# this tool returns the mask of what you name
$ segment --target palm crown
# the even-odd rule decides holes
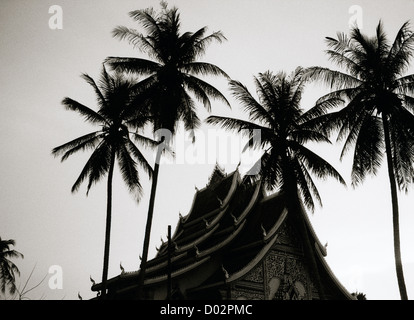
[[[19,258],[19,257],[23,258],[23,255],[17,251],[9,248],[15,245],[15,240],[2,240],[0,237],[0,292],[5,293],[7,287],[11,294],[14,294],[16,291],[15,274],[19,275],[20,273],[18,267],[9,259],[14,258]]]
[[[114,36],[122,39],[126,39],[154,60],[126,57],[110,57],[105,61],[115,70],[134,73],[146,77],[140,82],[141,90],[146,92],[148,99],[151,101],[154,129],[168,129],[174,134],[178,121],[182,120],[186,130],[193,130],[199,126],[200,122],[195,109],[195,103],[189,92],[198,100],[202,102],[207,110],[211,110],[211,98],[216,98],[229,105],[227,100],[222,93],[213,86],[198,77],[208,75],[228,77],[226,73],[218,67],[210,63],[196,61],[204,54],[207,47],[212,41],[221,42],[225,39],[221,32],[215,32],[206,36],[207,27],[204,27],[195,32],[187,32],[180,35],[180,16],[176,8],[168,9],[164,2],[162,12],[157,14],[152,8],[148,9],[132,11],[129,15],[142,25],[147,35],[130,28],[118,27],[113,32]]]
[[[139,199],[142,189],[137,168],[138,163],[151,177],[152,169],[142,153],[130,138],[145,145],[156,145],[154,141],[137,133],[134,128],[143,128],[150,118],[145,115],[145,109],[134,109],[134,84],[119,74],[111,77],[103,67],[101,78],[98,84],[88,75],[82,75],[85,81],[92,86],[96,94],[99,107],[98,112],[68,97],[64,98],[62,103],[68,110],[75,111],[84,116],[87,122],[100,126],[100,130],[84,135],[53,149],[52,152],[55,156],[62,155],[62,162],[76,152],[90,149],[94,150],[72,188],[72,192],[77,191],[84,180],[88,178],[87,191],[107,173],[110,167],[112,154],[118,159],[123,179],[132,193]]]
[[[100,130],[87,134],[53,149],[52,152],[55,156],[63,154],[62,161],[78,151],[93,149],[92,153],[72,188],[72,192],[76,191],[84,180],[88,177],[89,181],[87,188],[87,193],[92,185],[100,180],[104,175],[108,174],[107,191],[107,207],[105,241],[103,271],[102,281],[103,285],[102,296],[106,297],[106,289],[109,261],[110,235],[112,210],[112,183],[115,159],[118,160],[122,177],[130,192],[139,200],[142,192],[138,171],[136,167],[138,163],[151,177],[152,168],[136,145],[131,141],[131,136],[137,141],[146,145],[156,145],[155,141],[139,134],[136,130],[143,128],[149,120],[146,108],[138,108],[136,105],[139,95],[136,94],[136,88],[134,84],[119,74],[110,77],[104,67],[99,85],[89,76],[85,74],[81,76],[92,86],[96,94],[100,110],[96,111],[70,98],[65,98],[62,102],[67,109],[75,111],[84,116],[87,122],[101,126]]]
[[[388,43],[381,22],[377,28],[375,37],[369,38],[361,33],[358,27],[352,30],[350,37],[342,33],[338,33],[338,39],[330,38],[326,39],[329,49],[327,53],[332,61],[345,69],[346,73],[319,67],[310,68],[307,77],[322,80],[336,90],[320,98],[319,102],[332,102],[323,104],[324,109],[314,110],[323,114],[331,107],[347,101],[346,106],[339,111],[330,113],[320,118],[323,129],[330,133],[338,129],[338,140],[345,139],[341,158],[355,145],[354,161],[352,168],[352,181],[354,186],[361,182],[367,174],[376,174],[383,158],[385,146],[383,123],[387,124],[392,152],[392,161],[397,182],[400,188],[406,190],[413,178],[414,152],[413,146],[414,136],[414,118],[413,114],[414,106],[414,75],[402,76],[408,67],[409,61],[413,54],[414,44],[414,35],[409,30],[408,22],[402,26],[392,44]]]
[[[397,188],[407,191],[409,185],[414,181],[414,75],[404,75],[409,66],[409,62],[413,55],[414,45],[414,33],[410,31],[408,23],[403,24],[392,44],[388,43],[381,21],[377,27],[375,36],[370,38],[362,34],[358,28],[353,29],[349,37],[342,33],[338,33],[338,39],[326,38],[329,49],[327,53],[332,61],[344,68],[345,72],[331,70],[327,68],[317,67],[308,68],[307,77],[311,79],[321,79],[331,87],[334,91],[320,98],[319,105],[311,111],[313,115],[320,115],[314,123],[327,133],[338,132],[338,140],[345,139],[341,158],[354,146],[354,151],[351,178],[354,186],[363,181],[367,174],[376,174],[385,153],[387,160],[387,166],[391,192],[393,218],[394,250],[397,276],[401,299],[408,299],[405,285],[400,248],[398,196]],[[325,113],[332,107],[345,101],[345,106],[337,112]]]
[[[286,192],[300,192],[306,206],[312,210],[314,209],[314,196],[321,204],[321,198],[311,176],[310,172],[321,178],[332,176],[342,183],[345,183],[339,173],[326,161],[305,146],[306,142],[323,142],[330,143],[327,137],[308,125],[308,115],[300,107],[300,103],[304,86],[304,82],[302,78],[303,68],[299,68],[289,76],[282,72],[275,75],[270,72],[261,73],[254,80],[257,90],[259,101],[255,99],[244,85],[234,80],[230,82],[230,87],[233,94],[242,104],[249,115],[250,121],[224,117],[212,116],[207,119],[208,123],[219,124],[224,128],[250,134],[250,144],[258,140],[253,138],[254,130],[260,130],[260,147],[266,149],[260,160],[260,171],[259,176],[270,190],[278,188]]]

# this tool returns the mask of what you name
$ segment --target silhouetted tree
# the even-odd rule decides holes
[[[145,109],[137,110],[136,106],[132,107],[135,88],[135,84],[118,73],[111,77],[103,67],[99,85],[88,75],[83,73],[82,78],[94,89],[100,110],[96,111],[68,97],[64,98],[62,103],[66,109],[77,112],[84,117],[86,121],[94,125],[98,125],[100,129],[82,136],[53,149],[52,154],[56,156],[63,154],[62,161],[66,160],[69,156],[79,151],[94,150],[72,188],[72,192],[77,191],[84,180],[88,178],[87,194],[93,184],[97,182],[108,173],[107,188],[107,207],[102,287],[102,297],[105,297],[109,262],[110,235],[112,211],[112,183],[115,160],[119,163],[121,175],[129,190],[135,197],[138,202],[142,193],[142,188],[137,168],[137,164],[141,166],[148,175],[152,175],[153,170],[141,152],[131,139],[131,138],[145,146],[156,146],[156,142],[135,132],[137,127],[144,127],[149,120]]]
[[[16,258],[24,258],[23,254],[22,254],[10,247],[15,245],[15,240],[2,240],[0,236],[0,289],[3,294],[5,294],[6,290],[11,294],[15,294],[16,290],[16,275],[21,275],[18,267],[10,260]]]
[[[363,293],[357,291],[351,294],[351,295],[355,297],[358,300],[367,300],[366,295]]]
[[[308,78],[322,81],[329,85],[334,91],[320,98],[320,106],[314,109],[312,113],[321,115],[320,124],[327,133],[338,132],[338,140],[345,140],[340,159],[354,146],[354,151],[351,177],[353,186],[360,184],[368,174],[376,175],[385,154],[387,161],[387,166],[391,190],[395,262],[396,271],[401,299],[408,299],[404,278],[400,248],[399,214],[397,188],[407,191],[408,186],[414,179],[414,75],[405,75],[414,51],[414,34],[409,29],[408,23],[403,24],[396,36],[394,42],[389,44],[381,22],[377,26],[375,36],[371,38],[362,34],[360,29],[354,27],[349,36],[343,33],[338,33],[337,39],[328,37],[326,40],[328,47],[327,53],[331,61],[344,68],[344,72],[321,67],[309,67]],[[336,112],[327,113],[330,108],[340,105],[340,102],[345,102],[345,106]]]
[[[113,31],[113,35],[121,40],[126,39],[137,48],[149,56],[152,60],[128,57],[109,57],[106,61],[111,67],[118,71],[129,72],[145,77],[140,83],[141,89],[147,95],[154,132],[160,129],[168,130],[168,134],[174,134],[179,121],[183,121],[185,129],[192,132],[200,125],[200,120],[197,115],[195,102],[192,96],[203,103],[205,108],[210,112],[211,106],[210,98],[215,98],[229,104],[222,92],[198,77],[207,75],[227,77],[226,73],[218,67],[212,64],[198,61],[212,41],[221,42],[225,39],[221,32],[215,32],[206,36],[207,27],[199,29],[195,32],[180,33],[180,16],[176,7],[169,9],[165,2],[161,2],[162,9],[159,14],[152,8],[130,12],[130,16],[143,27],[145,34],[141,33],[136,30],[124,27],[118,27]],[[165,135],[161,139],[155,162],[142,256],[138,285],[142,293],[148,255],[150,237],[161,152],[169,141],[164,141]]]
[[[271,72],[260,73],[254,80],[259,100],[256,100],[244,85],[237,81],[230,81],[230,89],[237,100],[241,103],[248,114],[250,121],[225,117],[209,116],[206,123],[218,125],[225,129],[249,134],[249,145],[265,150],[259,161],[259,165],[254,165],[254,171],[260,169],[255,178],[261,179],[268,190],[278,189],[285,194],[286,202],[289,214],[298,226],[305,245],[305,253],[312,263],[312,270],[319,286],[320,282],[315,257],[314,245],[309,242],[311,238],[305,226],[302,214],[306,214],[301,208],[302,201],[308,209],[314,210],[314,198],[321,204],[321,198],[312,178],[312,174],[319,178],[333,177],[341,183],[345,184],[340,174],[326,161],[305,146],[307,142],[318,142],[331,143],[325,135],[314,129],[307,123],[310,119],[308,114],[301,109],[300,102],[304,88],[303,69],[299,67],[289,76],[282,72],[275,75]],[[261,133],[260,139],[254,139],[255,130]],[[323,289],[319,287],[319,292],[323,298]]]

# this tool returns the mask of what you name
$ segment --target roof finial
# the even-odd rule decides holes
[[[125,272],[124,268],[123,267],[121,261],[120,264],[121,274],[124,274]]]
[[[225,269],[223,264],[222,263],[221,267],[225,277],[227,280],[229,277],[229,275],[226,269]]]
[[[178,246],[176,242],[174,240],[173,242],[173,246],[174,250],[178,250]]]
[[[264,227],[263,228],[263,224],[261,224],[261,226],[263,237],[266,237],[267,233]]]
[[[232,212],[231,214],[230,214],[233,219],[234,224],[236,225],[238,221],[237,219],[233,214]]]
[[[96,283],[92,277],[90,275],[90,282],[91,280],[93,287]]]
[[[196,256],[200,255],[199,254],[199,249],[198,248],[194,243],[194,246],[193,246],[195,250]]]
[[[220,206],[224,205],[223,204],[223,202],[217,195],[217,199],[219,202]]]

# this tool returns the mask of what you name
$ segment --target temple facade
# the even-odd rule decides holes
[[[245,182],[237,171],[227,175],[220,168],[216,167],[206,187],[196,192],[190,211],[185,217],[180,215],[176,228],[169,242],[161,242],[156,257],[148,261],[144,284],[145,299],[161,300],[166,299],[263,300],[313,300],[328,299],[341,300],[354,298],[339,282],[325,261],[326,249],[319,241],[303,208],[297,213],[288,212],[282,192],[267,196],[260,182]],[[140,270],[133,272],[124,272],[108,281],[108,299],[136,299],[138,295],[137,281]],[[304,220],[310,242],[314,245],[313,256],[313,269],[309,256],[304,249],[304,236],[298,230],[292,218],[293,214]],[[92,285],[92,290],[99,292],[101,284]]]

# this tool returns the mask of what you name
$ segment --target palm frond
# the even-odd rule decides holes
[[[136,163],[131,156],[129,151],[126,146],[126,143],[132,152],[137,150],[134,149],[133,151],[131,149],[131,144],[134,145],[129,140],[128,142],[121,144],[118,149],[117,154],[117,158],[123,180],[127,186],[130,193],[134,194],[136,201],[138,201],[142,195],[142,187],[139,180],[139,176],[138,171],[136,167]]]
[[[149,60],[140,58],[120,57],[107,57],[105,61],[112,69],[121,72],[134,73],[138,75],[142,75],[147,76],[152,75],[162,66],[156,62]]]
[[[405,71],[409,64],[410,60],[413,56],[414,44],[414,33],[409,29],[410,25],[407,20],[399,30],[390,50],[387,59],[388,65],[390,69],[394,74],[401,75],[403,71]]]
[[[78,151],[83,151],[92,148],[94,148],[99,141],[101,131],[97,131],[85,135],[75,139],[60,146],[56,147],[52,149],[52,153],[55,157],[65,153],[60,161],[66,160],[69,156]]]
[[[75,182],[71,190],[73,193],[77,191],[84,180],[88,177],[87,195],[92,185],[100,180],[105,174],[109,169],[111,148],[109,144],[104,141],[102,141],[98,147],[94,151],[86,163],[79,176]]]
[[[254,130],[267,131],[268,128],[254,123],[252,122],[234,118],[218,116],[210,116],[205,120],[207,124],[220,125],[223,129],[231,131],[237,132],[248,135],[250,134],[250,131]]]
[[[229,80],[230,80],[230,78],[228,74],[216,65],[210,63],[202,62],[190,61],[192,62],[186,63],[181,67],[182,71],[183,71],[192,75],[214,76],[222,76]]]
[[[185,90],[181,90],[181,103],[179,103],[180,108],[179,109],[180,119],[183,121],[185,130],[193,132],[194,130],[200,126],[201,122],[197,114],[195,104],[193,100],[188,94]]]
[[[367,175],[376,175],[381,164],[384,154],[384,146],[382,125],[382,121],[376,117],[370,116],[372,117],[365,117],[360,127],[360,131],[354,143],[355,145],[355,149],[353,157],[353,162],[351,174],[351,180],[354,187],[361,183]]]
[[[327,68],[319,67],[309,67],[304,75],[305,78],[309,80],[320,80],[331,88],[339,90],[339,89],[343,89],[353,87],[357,87],[362,84],[361,80],[355,77],[345,73],[339,71],[335,71]]]
[[[230,107],[230,104],[226,97],[217,89],[213,86],[206,82],[196,77],[189,75],[185,77],[184,83],[188,88],[192,92],[203,102],[207,110],[207,111],[211,111],[211,105],[209,99],[209,97],[220,100],[225,104]]]
[[[104,118],[98,113],[86,106],[70,98],[66,97],[62,101],[63,106],[68,110],[74,111],[77,112],[83,116],[84,116],[85,120],[92,123],[99,123],[103,124],[106,123],[106,119]]]
[[[153,169],[137,146],[131,141],[127,141],[129,142],[125,145],[127,146],[130,153],[137,159],[136,163],[144,169],[144,170],[148,175],[150,179],[152,178],[153,170]],[[134,135],[135,139],[140,142],[141,145],[143,141],[145,141],[147,144],[150,139],[139,135]],[[155,144],[151,142],[153,148],[154,146],[154,148],[159,145],[158,144],[158,143]]]
[[[106,100],[100,89],[96,83],[95,83],[94,79],[87,74],[82,74],[81,76],[88,84],[92,86],[94,90],[97,97],[98,103],[101,107],[104,107],[106,104]]]
[[[332,177],[343,185],[347,185],[340,174],[331,164],[315,153],[306,147],[300,144],[296,144],[296,146],[294,149],[295,157],[300,160],[300,162],[304,164],[316,177],[320,179],[324,179],[328,177]]]
[[[248,112],[251,121],[259,121],[265,123],[272,123],[273,119],[269,111],[264,108],[252,95],[249,91],[246,86],[245,86],[240,82],[232,79],[229,83],[232,94],[239,102],[243,105],[244,111]]]
[[[295,161],[296,183],[298,189],[298,193],[300,194],[305,207],[309,209],[313,213],[315,209],[315,205],[314,196],[322,208],[322,200],[320,196],[319,192],[311,176],[304,165],[299,161]]]

